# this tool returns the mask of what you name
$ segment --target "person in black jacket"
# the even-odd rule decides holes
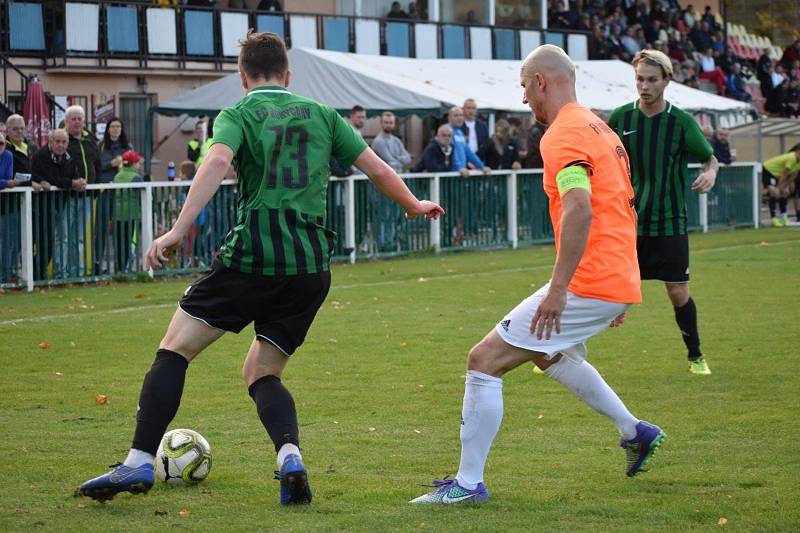
[[[453,146],[452,143],[452,131],[449,125],[444,124],[438,127],[436,136],[430,142],[423,152],[421,160],[411,168],[411,172],[446,172],[451,171]]]
[[[67,108],[65,115],[65,127],[69,137],[68,151],[78,168],[79,176],[86,179],[87,183],[96,183],[101,172],[101,163],[100,152],[94,135],[85,129],[85,112],[81,106],[74,105]]]
[[[6,122],[7,132],[6,147],[13,156],[13,168],[14,174],[31,174],[31,158],[35,150],[35,145],[29,141],[24,137],[25,129],[25,122],[23,117],[17,114],[14,114],[9,116]],[[32,186],[37,193],[41,188],[37,183],[33,183],[29,180],[16,182],[16,186]]]
[[[83,198],[72,197],[73,193],[85,190],[88,181],[80,175],[77,163],[68,152],[69,136],[65,130],[57,129],[51,131],[48,138],[48,145],[38,150],[33,156],[31,166],[33,181],[39,183],[45,191],[49,191],[52,185],[60,189],[73,191],[68,198],[63,194],[51,192],[44,198],[48,203],[42,206],[38,217],[34,217],[34,242],[35,250],[34,259],[35,279],[47,279],[50,259],[55,257],[56,277],[77,276],[79,263],[82,255],[80,236],[85,222],[81,213]],[[69,231],[71,239],[66,238]]]
[[[482,145],[478,152],[478,157],[487,165],[493,169],[512,169],[516,170],[521,168],[520,159],[517,151],[517,147],[511,136],[509,122],[504,119],[499,119],[495,124],[495,132],[493,136]]]

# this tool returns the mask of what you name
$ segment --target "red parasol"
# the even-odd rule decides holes
[[[26,137],[40,146],[46,145],[48,140],[48,135],[51,128],[49,113],[49,109],[45,97],[42,85],[35,76],[28,82],[27,91],[24,107],[24,118],[26,122]]]

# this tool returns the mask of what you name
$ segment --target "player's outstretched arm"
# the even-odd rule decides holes
[[[223,144],[214,144],[210,149],[191,184],[188,195],[175,224],[168,232],[154,241],[148,250],[145,260],[145,269],[156,268],[161,268],[163,262],[167,260],[166,253],[180,243],[182,238],[193,222],[218,189],[225,176],[233,158],[233,152],[230,147]]]
[[[444,210],[438,205],[430,201],[417,199],[398,175],[370,148],[366,148],[354,162],[355,166],[368,176],[375,185],[383,194],[397,203],[405,210],[407,218],[412,219],[422,215],[429,219],[435,219],[444,214]]]

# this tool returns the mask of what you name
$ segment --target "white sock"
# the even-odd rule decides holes
[[[617,395],[603,379],[594,367],[586,361],[575,362],[563,354],[561,360],[545,370],[546,374],[563,385],[596,411],[608,417],[616,427],[623,439],[628,440],[633,439],[636,435],[636,426],[639,421],[629,411]]]
[[[280,469],[282,467],[283,463],[288,455],[293,454],[302,457],[298,446],[290,443],[287,443],[282,446],[278,452],[277,459],[278,468]]]
[[[143,464],[147,463],[152,465],[155,460],[155,456],[143,451],[137,449],[131,448],[126,458],[123,463],[127,467],[135,468]]]
[[[472,490],[482,481],[485,464],[493,441],[499,429],[503,415],[502,379],[491,376],[477,371],[469,370],[467,374],[463,404],[460,436],[462,447],[459,470],[456,479],[462,487]]]

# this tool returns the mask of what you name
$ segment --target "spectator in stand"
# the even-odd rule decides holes
[[[195,124],[192,138],[187,145],[187,159],[197,164],[200,157],[200,149],[205,141],[205,121],[199,119]]]
[[[372,148],[376,154],[398,173],[402,173],[405,167],[411,163],[411,157],[405,148],[401,139],[393,135],[396,124],[396,119],[395,114],[389,111],[384,111],[381,116],[381,127],[382,131],[376,136],[372,143]]]
[[[788,224],[787,205],[787,200],[794,192],[795,200],[796,218],[800,223],[800,213],[798,209],[800,202],[797,198],[798,191],[800,191],[800,143],[791,148],[788,152],[764,161],[762,168],[762,183],[769,195],[768,200],[772,227],[782,227]],[[780,217],[776,216],[776,204],[780,209]]]
[[[533,122],[527,131],[517,137],[518,153],[518,157],[522,168],[543,168],[543,161],[539,148],[542,136],[544,135],[545,129],[542,125],[535,121]]]
[[[697,22],[694,16],[694,10],[693,5],[689,4],[686,8],[681,11],[681,18],[688,29],[689,28],[693,28],[696,22]]]
[[[453,146],[452,141],[453,135],[451,127],[447,124],[442,124],[437,130],[436,136],[432,139],[423,152],[421,159],[412,169],[413,172],[446,172],[451,170],[452,166],[452,162]]]
[[[80,206],[75,197],[50,196],[51,202],[41,208],[38,231],[35,230],[34,240],[36,249],[34,262],[35,270],[35,279],[47,279],[50,259],[55,258],[55,277],[77,276],[81,253],[80,239],[68,239],[68,233],[81,235],[82,214],[79,210]],[[49,131],[48,144],[35,152],[31,161],[32,179],[40,184],[44,190],[50,190],[51,185],[76,192],[84,191],[88,181],[81,175],[78,164],[68,151],[69,137],[68,132],[60,128]],[[38,223],[34,219],[34,227]]]
[[[718,95],[723,96],[725,95],[725,89],[726,81],[724,73],[722,71],[716,64],[712,48],[708,47],[700,59],[700,71],[699,75],[700,79],[704,79],[710,81],[716,85]]]
[[[744,102],[750,102],[753,98],[746,90],[747,83],[741,73],[741,65],[738,63],[734,63],[730,74],[728,75],[726,83],[726,88],[728,96]]]
[[[77,166],[79,175],[89,183],[96,183],[101,170],[100,153],[93,134],[85,129],[85,111],[80,105],[74,105],[67,108],[65,115],[65,127],[69,137],[68,151]]]
[[[31,182],[30,176],[31,172],[31,159],[35,151],[35,146],[24,137],[26,127],[25,122],[23,117],[17,114],[13,114],[8,117],[6,121],[6,148],[11,154],[13,158],[13,168],[15,176],[20,174],[16,184],[22,186],[30,185],[36,193],[42,190],[42,186],[36,182]],[[27,175],[27,179],[22,179],[23,175]]]
[[[116,174],[122,166],[122,154],[133,149],[127,139],[122,122],[119,118],[113,117],[106,125],[103,140],[100,144],[101,171],[98,178],[98,183],[109,183],[113,181]],[[95,274],[102,273],[102,263],[106,253],[106,243],[110,241],[108,233],[113,230],[112,208],[113,204],[113,191],[103,190],[97,192],[95,206],[95,230],[93,245],[93,251]]]
[[[6,140],[4,132],[0,132],[0,190],[7,188],[13,188],[16,184],[14,180],[13,160],[13,156],[11,152],[6,150]]]
[[[206,138],[204,142],[200,145],[199,150],[199,154],[195,164],[199,167],[201,165],[213,143],[213,129],[215,117],[211,115],[206,122]]]
[[[18,244],[20,227],[19,210],[16,201],[8,202],[10,198],[3,194],[0,198],[0,282],[7,282],[11,281],[17,262],[17,258],[19,254],[19,248]],[[11,151],[6,149],[6,140],[4,132],[0,132],[0,190],[14,188],[16,184],[14,180],[13,157]]]
[[[113,181],[122,164],[122,154],[133,149],[126,136],[121,119],[114,117],[107,123],[105,132],[99,148],[100,153],[101,169],[98,181],[100,183],[109,183]]]
[[[797,39],[785,49],[779,62],[785,68],[790,68],[791,64],[796,60],[800,60],[800,39]]]
[[[769,55],[770,51],[768,48],[764,48],[762,54],[759,58],[756,64],[756,77],[760,83],[763,83],[764,79],[770,79],[770,85],[771,83],[771,68],[773,65],[773,61]],[[766,97],[766,93],[762,95]],[[763,87],[762,92],[763,94]]]
[[[606,39],[605,34],[601,26],[597,25],[592,31],[589,41],[589,59],[594,60],[609,59],[611,56],[611,46],[608,40]]]
[[[116,190],[114,212],[115,232],[115,272],[131,272],[131,259],[135,256],[134,252],[136,244],[136,228],[141,215],[140,210],[140,204],[138,191],[129,189]],[[122,153],[122,167],[113,179],[113,183],[133,183],[143,181],[140,172],[142,157],[132,149]]]
[[[408,19],[409,15],[404,11],[402,9],[400,2],[396,1],[392,2],[390,10],[385,17],[388,19]]]
[[[457,106],[452,106],[448,113],[448,123],[452,131],[453,137],[453,149],[451,170],[460,172],[463,176],[467,176],[469,172],[468,164],[470,164],[475,168],[483,170],[485,174],[492,170],[483,163],[469,146],[463,132],[464,118],[463,109]]]
[[[378,233],[374,236],[380,251],[395,251],[396,245],[396,231],[398,219],[398,211],[392,201],[384,196],[375,186],[370,183],[367,190],[368,196],[370,218],[372,222],[372,229]],[[405,148],[402,141],[394,135],[396,120],[394,113],[386,111],[381,114],[381,132],[373,139],[372,150],[398,174],[403,172],[405,167],[411,163],[411,157]]]
[[[714,155],[721,164],[729,165],[735,161],[735,156],[732,155],[728,139],[729,131],[725,128],[719,127],[711,140],[711,145],[714,151]]]
[[[719,31],[720,27],[716,20],[715,16],[712,10],[711,6],[707,5],[701,18],[702,22],[708,25],[709,28],[714,31]]]
[[[363,137],[362,129],[364,125],[366,118],[366,112],[365,108],[359,105],[355,105],[351,110],[350,115],[348,121],[351,126],[359,135]]]
[[[462,130],[470,148],[477,154],[478,149],[489,139],[488,126],[477,118],[477,105],[474,99],[470,98],[465,100],[463,108],[464,122]]]
[[[277,0],[261,0],[257,8],[260,11],[278,12],[282,12],[282,8],[280,2]]]
[[[479,158],[487,165],[495,169],[512,169],[516,170],[521,168],[517,147],[510,133],[510,125],[508,121],[504,119],[498,119],[495,124],[495,130],[494,135],[485,142],[478,151]]]
[[[409,2],[408,7],[408,18],[411,19],[415,20],[421,18],[418,13],[416,3],[414,2]]]
[[[641,46],[634,36],[634,28],[629,26],[621,38],[621,42],[628,57],[634,56],[637,52],[641,50]]]
[[[712,47],[712,40],[708,25],[707,23],[696,22],[688,36],[696,50],[706,50]]]
[[[615,24],[612,28],[611,35],[609,36],[609,40],[611,51],[611,57],[628,62],[632,56],[627,51],[623,43],[623,35],[621,26]]]

